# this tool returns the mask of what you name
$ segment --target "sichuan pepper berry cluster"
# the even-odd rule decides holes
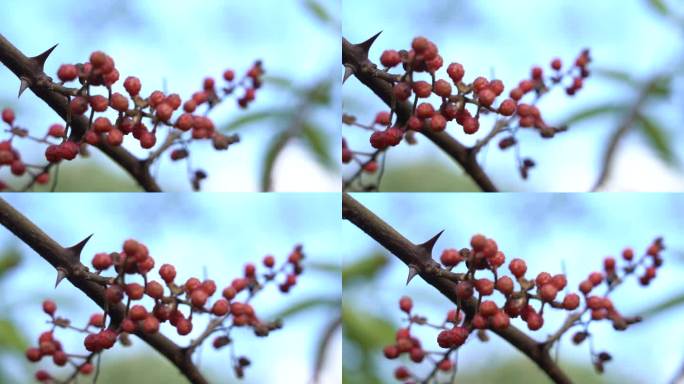
[[[393,84],[391,105],[412,100],[412,115],[405,121],[397,121],[394,110],[379,112],[373,122],[368,125],[357,123],[356,117],[344,115],[343,123],[371,131],[369,142],[376,152],[370,153],[353,151],[343,138],[342,157],[344,164],[355,160],[368,172],[374,172],[378,167],[369,163],[375,162],[378,152],[399,144],[405,137],[411,144],[413,132],[428,130],[438,132],[445,131],[451,121],[455,121],[465,134],[472,135],[480,130],[480,116],[495,115],[500,118],[488,136],[477,144],[478,148],[501,133],[509,133],[499,141],[499,148],[505,149],[518,144],[515,135],[520,128],[536,130],[543,138],[550,138],[566,128],[548,125],[536,105],[540,97],[556,86],[564,87],[566,94],[571,96],[581,89],[585,78],[589,76],[588,65],[591,61],[588,49],[583,51],[567,68],[558,57],[549,62],[549,74],[542,67],[536,66],[531,69],[529,78],[523,79],[506,94],[502,80],[477,76],[471,81],[465,81],[466,71],[462,63],[454,62],[446,65],[446,77],[440,78],[437,73],[444,65],[444,60],[433,42],[423,37],[415,37],[412,42],[410,50],[386,50],[381,54],[380,63],[386,68],[377,75]],[[422,73],[428,74],[430,81],[420,80],[415,76]],[[402,74],[391,74],[389,70],[401,66]]]
[[[608,296],[629,275],[637,275],[642,286],[648,285],[656,275],[656,271],[664,263],[661,256],[664,246],[661,237],[648,246],[644,255],[636,260],[634,251],[630,247],[623,250],[621,264],[616,258],[606,257],[603,261],[603,270],[591,272],[579,285],[577,292],[566,293],[567,279],[565,275],[540,272],[534,277],[529,276],[526,262],[518,258],[513,259],[507,264],[510,275],[504,275],[501,267],[506,263],[506,256],[499,250],[495,241],[478,234],[471,238],[471,247],[459,250],[446,248],[439,259],[451,278],[458,281],[452,294],[457,304],[455,308],[449,310],[441,324],[430,323],[427,318],[413,312],[413,300],[405,295],[399,301],[399,309],[406,313],[408,325],[396,332],[395,343],[384,347],[384,356],[389,359],[396,359],[405,354],[412,363],[430,362],[434,365],[431,375],[425,379],[419,379],[406,365],[399,366],[394,373],[396,379],[406,382],[429,382],[435,379],[438,372],[453,372],[456,366],[456,351],[469,340],[471,333],[476,332],[481,340],[487,340],[485,330],[504,331],[511,326],[512,319],[520,318],[532,332],[538,330],[544,325],[544,311],[562,310],[570,312],[563,326],[543,343],[548,348],[572,328],[582,328],[573,334],[572,339],[576,345],[592,336],[588,326],[597,321],[607,321],[620,332],[641,318],[622,316]],[[424,349],[420,340],[411,333],[412,327],[428,326],[439,330],[435,340],[442,350],[433,352]],[[610,353],[594,351],[593,343],[589,343],[592,360],[597,371],[602,372],[604,363],[611,359]],[[451,271],[461,265],[465,265],[465,273],[456,274]],[[494,295],[501,297],[494,301]]]
[[[146,161],[150,163],[168,151],[170,159],[174,161],[189,158],[189,144],[193,141],[210,140],[215,150],[225,150],[239,139],[236,135],[227,136],[217,131],[213,122],[205,113],[231,95],[236,95],[239,108],[246,108],[255,98],[256,92],[261,86],[264,72],[260,61],[255,62],[242,78],[237,78],[234,70],[226,69],[222,77],[225,83],[219,86],[213,77],[205,77],[201,89],[184,102],[177,93],[167,94],[158,89],[146,95],[142,91],[142,82],[138,77],[130,76],[123,80],[124,93],[114,91],[112,87],[119,81],[120,75],[112,58],[99,50],[91,54],[88,62],[81,64],[65,64],[60,66],[57,72],[59,83],[49,83],[50,89],[68,97],[69,107],[66,124],[52,124],[43,136],[30,135],[29,130],[16,125],[14,111],[8,108],[2,110],[2,119],[9,127],[10,137],[0,143],[0,166],[9,165],[14,176],[21,176],[28,172],[37,183],[44,184],[49,180],[49,168],[63,160],[71,161],[84,151],[85,144],[96,146],[104,142],[112,146],[121,146],[126,137],[131,137],[144,149],[153,150]],[[30,165],[23,163],[12,141],[17,138],[26,138],[46,146],[45,154],[48,165]],[[86,116],[88,124],[85,132],[72,132],[72,119],[77,116]],[[207,177],[203,170],[194,170],[190,176],[193,186],[198,189],[200,181]],[[77,87],[66,87],[71,82],[79,82]],[[162,131],[166,131],[166,136],[159,138]],[[101,89],[103,94],[95,94]]]
[[[236,278],[219,291],[215,280],[191,277],[184,281],[178,281],[176,267],[170,264],[162,264],[158,269],[159,280],[150,275],[156,263],[145,245],[134,240],[126,240],[121,252],[95,254],[91,263],[97,274],[88,272],[89,278],[103,284],[106,309],[102,312],[94,313],[83,327],[74,326],[70,319],[58,316],[56,303],[50,300],[43,301],[43,310],[49,317],[50,328],[39,336],[37,346],[30,347],[26,352],[27,359],[33,363],[49,358],[58,367],[68,366],[73,368],[71,379],[78,374],[90,374],[93,370],[93,359],[103,351],[112,348],[118,340],[122,345],[130,344],[128,335],[133,333],[153,335],[161,331],[165,322],[179,335],[184,336],[191,333],[198,317],[207,316],[210,320],[207,328],[186,347],[189,353],[211,337],[213,347],[219,349],[234,342],[230,332],[236,328],[251,328],[256,336],[265,337],[272,331],[281,327],[280,320],[270,322],[260,319],[250,302],[255,295],[269,283],[277,284],[280,291],[286,294],[297,282],[297,277],[303,272],[302,261],[304,257],[301,245],[296,246],[282,264],[276,266],[276,259],[270,255],[264,256],[261,267],[251,263],[245,264],[242,276]],[[77,331],[84,335],[83,344],[87,354],[66,352],[56,336],[56,329]],[[246,356],[236,356],[232,347],[230,357],[236,375],[241,378],[250,361]],[[36,379],[43,382],[53,382],[53,376],[45,370],[39,370],[36,374]],[[108,311],[118,305],[124,306],[123,318],[114,320]],[[115,276],[105,278],[101,273],[114,269]],[[139,276],[139,282],[131,281],[134,276]]]

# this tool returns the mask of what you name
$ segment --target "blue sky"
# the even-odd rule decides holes
[[[310,262],[339,264],[342,258],[340,249],[330,246],[338,239],[340,223],[339,196],[332,194],[206,194],[201,195],[175,194],[156,195],[130,194],[69,194],[18,196],[5,195],[6,199],[62,245],[72,245],[89,234],[95,234],[84,250],[82,261],[90,266],[91,256],[98,252],[119,250],[125,239],[132,237],[146,244],[157,264],[170,263],[176,266],[179,279],[207,276],[216,280],[218,286],[223,287],[240,274],[245,262],[259,263],[264,254],[273,254],[278,261],[284,259],[295,244],[302,243]],[[307,382],[312,371],[317,336],[333,315],[328,311],[318,310],[285,320],[285,328],[265,339],[255,339],[249,335],[236,341],[237,350],[253,358],[253,365],[248,372],[248,382],[282,382],[283,378],[277,374],[280,368],[289,370],[295,382]],[[97,307],[67,282],[56,289],[52,288],[56,274],[51,266],[27,247],[22,245],[24,259],[20,267],[9,275],[1,285],[12,288],[15,293],[2,304],[11,306],[10,314],[33,342],[45,328],[40,303],[43,298],[54,298],[64,316],[85,321]],[[255,300],[255,310],[264,318],[306,298],[321,296],[340,299],[341,291],[341,278],[307,269],[289,295],[281,296],[272,286]],[[341,347],[338,334],[330,351],[324,377],[331,382],[340,381]],[[203,367],[222,373],[227,356],[208,347],[202,354]],[[80,336],[67,332],[61,332],[67,345],[78,351],[83,347]],[[6,246],[20,242],[3,228],[0,232],[0,242]],[[1,363],[7,372],[22,372],[12,368],[24,360],[6,360]],[[288,353],[281,351],[279,359],[261,358],[264,350],[278,351],[287,348]],[[165,330],[175,340],[179,340],[174,331]],[[195,331],[203,329],[197,323]],[[187,343],[189,339],[183,338],[181,344]],[[137,351],[143,350],[137,341]],[[114,350],[110,356],[120,353]]]
[[[205,75],[219,79],[225,69],[234,68],[238,74],[243,74],[256,59],[262,59],[268,74],[288,78],[300,86],[311,85],[322,78],[329,78],[339,59],[339,31],[317,21],[303,5],[304,1],[292,1],[286,6],[263,0],[246,2],[210,0],[202,1],[201,6],[185,1],[102,1],[90,4],[72,0],[58,2],[8,0],[2,6],[12,11],[0,14],[4,36],[28,56],[38,54],[56,43],[60,44],[46,64],[46,72],[54,76],[60,64],[86,61],[92,51],[103,50],[114,58],[122,80],[129,75],[138,76],[143,82],[143,95],[165,87],[171,92],[178,92],[184,100],[200,88]],[[226,152],[218,152],[203,144],[197,145],[193,165],[206,167],[211,176],[206,183],[206,190],[252,191],[258,189],[260,167],[265,147],[275,128],[272,123],[267,122],[246,128],[241,133],[242,142]],[[339,190],[339,177],[323,170],[299,143],[286,149],[276,169],[275,187],[279,190],[304,191]],[[0,70],[0,82],[3,86],[0,102],[10,103],[17,108],[17,123],[41,134],[53,123],[58,121],[57,116],[29,91],[16,102],[17,78],[3,66]],[[184,164],[171,164],[166,160],[159,171],[159,180],[171,190],[188,190]],[[325,109],[314,120],[326,130],[329,142],[339,148],[339,109],[335,107]],[[267,85],[259,95],[250,110],[264,110],[288,104],[285,93]],[[236,103],[231,99],[210,113],[218,127],[240,116]],[[339,2],[326,0],[319,3],[339,20]],[[135,153],[142,154],[139,145],[131,146]],[[335,88],[335,100],[339,100],[339,89]],[[100,155],[98,161],[109,162]]]
[[[577,291],[578,283],[594,270],[600,270],[603,257],[617,254],[630,245],[638,255],[657,236],[664,236],[666,245],[665,264],[652,284],[644,290],[633,279],[620,287],[612,297],[617,308],[625,314],[633,314],[684,292],[680,276],[684,271],[684,240],[681,236],[684,220],[679,213],[684,211],[684,199],[676,194],[505,194],[398,194],[372,195],[354,194],[355,198],[413,242],[418,243],[425,241],[441,230],[446,230],[435,246],[435,255],[439,255],[444,248],[464,248],[473,234],[482,233],[495,239],[509,261],[517,257],[527,259],[529,273],[535,275],[543,270],[554,274],[566,270],[570,289]],[[607,367],[608,374],[628,371],[638,382],[668,382],[680,368],[684,357],[681,346],[684,342],[681,332],[676,332],[684,318],[684,308],[679,307],[618,334],[607,324],[595,324],[592,329],[596,332],[596,345],[612,353],[615,359]],[[357,306],[382,316],[392,316],[397,323],[402,316],[396,305],[400,296],[405,295],[413,297],[416,311],[438,321],[452,308],[448,301],[419,278],[405,287],[407,268],[397,259],[391,258],[388,268],[373,285],[365,286],[360,295],[348,296]],[[463,370],[484,368],[481,356],[509,358],[521,355],[495,336],[488,345],[474,341],[467,344],[459,357]],[[349,222],[343,224],[345,265],[381,247]],[[562,347],[560,357],[588,367],[589,353],[585,346],[575,347],[566,341]],[[533,337],[540,339],[557,328],[564,319],[563,314],[545,317],[545,327]],[[436,345],[433,330],[423,334],[424,343]],[[388,370],[396,366],[395,361],[384,364]],[[520,319],[511,322],[520,327]],[[652,342],[667,338],[667,342]]]
[[[682,40],[678,30],[658,16],[644,1],[623,1],[613,0],[594,2],[562,0],[552,2],[540,0],[471,2],[440,0],[428,2],[413,2],[345,0],[343,4],[343,35],[352,42],[359,42],[383,30],[370,53],[370,58],[377,61],[384,49],[408,49],[413,36],[426,36],[437,44],[447,66],[452,61],[462,62],[466,70],[465,80],[470,81],[479,75],[501,78],[508,89],[528,75],[533,64],[547,68],[551,58],[559,57],[566,63],[572,62],[582,48],[590,47],[593,59],[592,68],[617,69],[628,72],[636,79],[645,80],[657,73],[681,64]],[[513,151],[502,152],[493,146],[482,159],[491,178],[505,188],[551,191],[584,191],[589,189],[597,176],[604,143],[619,122],[614,118],[602,118],[575,125],[569,132],[544,141],[535,134],[521,135],[522,153],[535,159],[538,165],[525,183],[517,176]],[[607,185],[607,190],[639,190],[676,191],[684,189],[684,178],[681,171],[664,166],[645,145],[641,135],[630,133],[618,152],[614,179]],[[568,99],[561,90],[552,91],[540,104],[542,114],[549,123],[558,123],[580,110],[607,103],[632,102],[637,95],[614,82],[590,77],[576,97]],[[387,107],[356,80],[352,79],[343,86],[344,112],[356,115],[361,122],[371,122],[377,112]],[[679,106],[683,104],[681,79],[674,83],[674,97],[657,109],[649,108],[668,131],[669,139],[680,156],[684,136],[679,128],[684,117]],[[409,147],[402,145],[388,154],[388,164],[407,164],[426,159],[454,167],[451,161],[426,140],[425,144]],[[359,148],[369,148],[367,132],[344,126],[342,135]],[[446,128],[458,138],[470,144],[479,136],[465,138],[461,130]],[[682,14],[681,2],[667,1]],[[484,134],[493,122],[483,124],[480,133]]]

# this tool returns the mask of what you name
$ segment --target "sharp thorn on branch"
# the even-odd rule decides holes
[[[57,288],[57,287],[60,283],[67,275],[67,274],[66,270],[60,267],[58,267],[57,270],[57,276],[55,284],[55,288]]]
[[[23,77],[21,77],[20,80],[20,86],[18,94],[18,98],[20,98],[20,97],[25,90],[30,87],[31,83],[27,78]]]
[[[39,66],[40,70],[43,71],[44,67],[44,65],[48,57],[51,53],[57,46],[59,44],[55,44],[55,45],[48,49],[42,53],[34,57],[33,57],[29,59],[35,63],[35,64]]]
[[[80,260],[80,255],[83,248],[93,235],[94,234],[91,234],[84,239],[78,243],[66,249],[73,255],[76,260]]]
[[[362,49],[366,54],[366,56],[369,52],[372,45],[377,38],[382,32],[382,30],[365,41],[361,43],[356,44],[356,46]]]
[[[419,272],[416,266],[411,264],[411,265],[408,266],[409,269],[406,284],[407,286],[410,282]]]
[[[432,255],[432,251],[435,244],[444,231],[445,230],[442,230],[439,232],[434,236],[430,239],[423,243],[417,246],[423,249],[430,255]]]
[[[345,70],[343,78],[343,85],[349,77],[355,72],[354,68],[349,65],[345,65]]]

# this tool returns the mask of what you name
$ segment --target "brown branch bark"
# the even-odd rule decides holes
[[[431,251],[435,238],[423,244],[415,244],[407,239],[392,227],[348,194],[344,192],[342,210],[343,218],[351,222],[388,250],[408,266],[415,268],[423,280],[437,289],[443,295],[455,304],[457,303],[456,290],[456,282],[441,276],[437,272],[440,268],[438,263],[432,259]],[[572,382],[555,362],[544,347],[544,343],[540,343],[531,338],[517,328],[512,325],[503,331],[493,330],[498,335],[526,355],[556,383],[568,384]],[[468,317],[472,316],[476,305],[471,302],[463,307]]]
[[[88,278],[88,273],[85,266],[79,262],[80,247],[64,248],[18,211],[0,197],[0,223],[30,247],[54,267],[66,271],[66,278],[76,287],[83,292],[101,308],[105,309],[105,302],[104,287],[99,283]],[[134,334],[167,358],[191,383],[204,384],[208,382],[192,362],[190,353],[176,344],[159,332],[152,334],[138,331]],[[108,305],[108,313],[116,325],[124,318],[125,308],[122,303],[115,306]]]
[[[63,119],[67,122],[69,106],[66,97],[52,90],[50,86],[52,83],[50,77],[43,72],[42,64],[26,56],[0,33],[0,61],[12,71],[19,79],[28,81],[31,91],[44,101]],[[104,139],[96,146],[111,159],[127,171],[132,178],[147,192],[160,192],[161,190],[152,176],[146,163],[138,159],[123,147],[109,145]],[[71,136],[72,140],[79,140],[88,129],[88,120],[82,116],[71,116],[71,123],[72,129]]]
[[[361,44],[352,44],[343,37],[342,42],[342,61],[344,65],[352,68],[354,76],[377,95],[388,106],[392,107],[392,83],[388,80],[375,75],[377,67],[368,57],[366,48]],[[484,192],[498,192],[497,188],[477,162],[476,157],[477,151],[473,151],[445,132],[433,132],[429,130],[422,130],[421,133],[459,164],[463,169]],[[412,111],[411,104],[407,102],[396,102],[397,123],[400,125],[406,122],[410,116]]]

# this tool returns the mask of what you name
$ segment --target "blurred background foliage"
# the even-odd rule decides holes
[[[371,59],[377,61],[383,49],[404,49],[415,36],[424,35],[437,43],[446,63],[457,61],[466,66],[466,80],[481,75],[502,79],[509,89],[536,64],[548,69],[546,61],[558,55],[567,65],[584,46],[590,48],[594,59],[583,89],[572,99],[556,89],[542,100],[540,108],[547,121],[556,125],[569,124],[571,129],[549,141],[527,132],[520,133],[521,154],[533,158],[537,164],[526,181],[519,177],[513,151],[501,151],[494,145],[480,153],[479,161],[501,191],[585,191],[594,188],[606,191],[684,191],[683,147],[684,101],[684,3],[672,0],[642,0],[625,3],[618,0],[604,1],[589,10],[585,4],[564,0],[552,2],[533,0],[515,4],[500,0],[484,3],[439,0],[427,3],[411,3],[387,13],[379,11],[394,4],[389,1],[365,5],[363,1],[343,1],[343,35],[352,42],[359,42],[382,30],[371,52]],[[422,136],[417,136],[419,145],[409,146],[404,143],[387,153],[386,168],[378,191],[474,191],[476,187],[458,165]],[[371,122],[376,113],[387,108],[375,95],[353,78],[343,86],[343,111],[355,116],[363,123]],[[343,134],[352,149],[363,151],[369,148],[367,131],[343,126]],[[447,130],[466,144],[474,144],[476,137],[466,137],[456,128]],[[356,172],[356,166],[343,166],[343,178]],[[486,132],[494,123],[483,119],[480,132]],[[371,185],[375,175],[363,175]]]
[[[575,346],[565,337],[559,346],[558,359],[565,372],[577,383],[664,383],[683,374],[669,369],[684,365],[677,325],[684,317],[684,286],[678,276],[684,269],[684,243],[676,236],[684,227],[681,217],[661,209],[670,206],[673,212],[681,212],[684,201],[675,194],[643,198],[634,194],[617,198],[603,194],[589,198],[584,195],[566,195],[541,197],[500,194],[495,198],[478,194],[393,194],[391,199],[379,195],[355,194],[354,197],[415,243],[430,237],[430,231],[447,230],[435,247],[435,259],[444,248],[461,247],[453,239],[467,240],[472,233],[480,232],[493,236],[509,260],[515,257],[526,258],[529,272],[565,270],[572,290],[586,272],[599,265],[603,249],[620,249],[627,245],[643,245],[633,236],[636,230],[645,240],[653,233],[664,235],[667,246],[666,269],[659,273],[659,281],[644,289],[631,281],[621,287],[613,298],[619,310],[643,316],[645,321],[622,333],[613,331],[611,327],[594,326],[597,350],[606,350],[615,356],[606,366],[606,373],[600,376],[594,372],[586,345]],[[346,255],[343,270],[343,383],[394,383],[393,369],[402,364],[426,374],[429,363],[413,364],[404,356],[397,360],[387,360],[382,354],[382,348],[394,342],[396,329],[406,325],[397,304],[401,296],[408,295],[414,299],[414,312],[437,322],[453,306],[435,290],[417,277],[409,286],[404,286],[407,270],[406,266],[350,223],[346,223],[343,230]],[[520,384],[550,382],[535,364],[510,345],[490,333],[490,341],[484,344],[472,336],[459,355],[459,369],[455,382],[485,384],[505,383]],[[539,332],[530,332],[523,326],[523,330],[539,341],[554,330],[564,317],[562,313],[546,319],[546,326]],[[439,350],[434,340],[436,331],[417,327],[415,331],[427,350]],[[626,215],[644,221],[621,229],[624,219],[614,212],[619,209],[631,211]],[[657,350],[669,356],[654,366],[652,360],[643,357]],[[670,337],[666,351],[660,349],[663,343],[649,344],[656,335],[661,338]],[[519,319],[511,322],[520,327]],[[642,359],[637,368],[632,365]]]
[[[339,55],[340,6],[337,0],[294,0],[283,8],[264,1],[237,4],[218,0],[162,7],[155,1],[110,0],[86,5],[74,0],[56,3],[45,0],[28,3],[18,0],[9,0],[3,5],[12,11],[0,15],[4,35],[28,56],[54,42],[61,43],[46,64],[46,72],[53,76],[60,63],[84,61],[93,50],[100,49],[114,57],[123,77],[136,74],[143,82],[143,94],[159,89],[179,93],[184,100],[199,89],[204,76],[218,77],[229,66],[240,76],[257,59],[263,59],[266,76],[256,100],[247,110],[239,110],[231,97],[209,114],[220,131],[240,134],[242,141],[225,152],[215,151],[207,142],[191,145],[192,167],[206,170],[209,176],[203,186],[204,191],[330,191],[339,190],[339,126],[340,92],[335,70]],[[138,187],[125,172],[95,149],[89,158],[60,164],[56,191],[140,191]],[[3,85],[0,106],[15,108],[18,124],[39,136],[51,124],[59,120],[47,105],[28,91],[19,101],[15,97],[19,82],[6,67],[0,65],[0,81]],[[172,162],[165,155],[152,171],[162,188],[169,191],[190,189],[184,162]],[[25,160],[33,164],[44,164],[43,146],[16,140]],[[11,176],[8,169],[1,169],[0,178],[16,187],[26,185],[28,178]],[[30,26],[50,23],[56,31],[49,37]],[[146,156],[135,142],[126,147],[141,158]],[[34,187],[38,191],[50,190],[52,185]],[[17,19],[31,20],[18,24]]]

